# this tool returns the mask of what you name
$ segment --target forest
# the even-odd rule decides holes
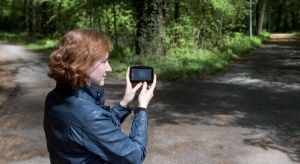
[[[58,40],[65,32],[77,28],[91,28],[106,32],[112,39],[114,43],[114,49],[111,56],[111,62],[114,68],[114,73],[123,74],[128,65],[152,65],[161,79],[175,80],[180,79],[197,79],[206,77],[217,72],[248,52],[256,48],[273,33],[281,32],[299,34],[300,24],[300,2],[296,0],[279,0],[275,1],[267,0],[137,0],[63,0],[0,0],[0,39],[11,41],[25,45],[34,50],[44,52],[48,54],[57,46]]]

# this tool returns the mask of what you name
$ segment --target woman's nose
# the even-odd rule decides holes
[[[112,68],[108,62],[107,63],[106,72],[111,72],[112,70]]]

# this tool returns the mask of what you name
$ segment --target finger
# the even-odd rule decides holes
[[[127,68],[126,77],[126,81],[127,87],[128,85],[131,89],[132,88],[132,84],[131,84],[129,76],[130,72],[130,67]]]
[[[143,84],[144,83],[139,83],[131,90],[134,92],[136,92]]]
[[[143,86],[141,92],[142,93],[143,92],[144,94],[147,90],[147,83],[145,82],[143,82]]]
[[[150,87],[149,91],[153,92],[156,85],[157,78],[155,73],[154,75],[153,82]]]

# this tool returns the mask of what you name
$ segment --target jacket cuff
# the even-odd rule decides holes
[[[130,114],[132,110],[132,108],[128,106],[129,107],[124,107],[119,103],[121,102],[117,103],[116,107],[117,105],[117,109],[118,108],[122,110],[128,111]]]
[[[135,114],[141,111],[143,111],[147,112],[148,111],[147,108],[137,107],[134,111]]]

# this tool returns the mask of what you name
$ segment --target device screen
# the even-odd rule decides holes
[[[134,81],[151,81],[152,79],[152,70],[150,69],[144,69],[132,68],[131,79]]]

